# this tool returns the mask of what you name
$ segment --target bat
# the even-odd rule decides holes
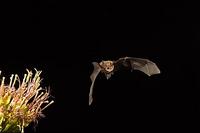
[[[131,71],[136,70],[138,70],[144,73],[149,76],[156,74],[160,74],[160,70],[159,69],[155,63],[147,59],[131,57],[124,57],[114,61],[109,60],[105,61],[101,61],[100,63],[96,62],[92,62],[94,68],[92,73],[90,76],[90,78],[92,82],[90,87],[89,98],[89,105],[91,105],[93,100],[93,89],[95,81],[97,77],[100,72],[105,74],[107,81],[114,73],[115,72],[122,69],[123,68],[127,68],[131,70]]]

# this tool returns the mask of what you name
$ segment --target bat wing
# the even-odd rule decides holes
[[[156,64],[153,62],[147,59],[140,58],[130,57],[125,57],[123,58],[118,59],[115,63],[116,69],[116,70],[121,68],[121,66],[131,68],[131,70],[137,70],[141,71],[149,76],[156,74],[159,74],[160,72],[160,71]]]
[[[89,98],[89,104],[90,106],[93,100],[93,96],[91,95],[93,95],[93,91],[94,83],[96,79],[96,78],[102,69],[101,68],[97,62],[94,62],[92,63],[94,68],[92,74],[91,73],[90,78],[92,82],[92,83],[90,87]]]

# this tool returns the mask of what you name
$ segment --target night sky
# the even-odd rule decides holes
[[[46,117],[41,119],[36,127],[36,131],[34,131],[33,126],[26,128],[25,132],[33,133],[58,132],[83,129],[94,131],[107,128],[114,129],[129,129],[132,131],[142,130],[140,131],[163,131],[174,128],[181,129],[185,126],[191,125],[195,126],[200,124],[200,92],[197,83],[199,71],[198,52],[197,45],[199,42],[199,21],[198,23],[199,10],[194,3],[188,3],[183,1],[179,3],[170,2],[166,3],[154,2],[143,2],[124,3],[119,2],[111,3],[107,2],[85,3],[64,3],[53,0],[49,0],[45,2],[38,2],[34,1],[27,3],[7,3],[8,8],[4,11],[5,18],[2,25],[1,57],[0,68],[6,77],[13,73],[21,74],[25,73],[26,68],[31,69],[36,68],[43,71],[42,76],[44,78],[42,86],[50,86],[52,91],[51,93],[55,102],[53,105],[46,109],[44,113]],[[161,74],[149,77],[143,73],[138,71],[131,72],[127,70],[118,71],[108,81],[102,73],[97,77],[94,88],[94,102],[89,108],[88,103],[88,95],[91,82],[89,77],[93,69],[92,62],[95,61],[99,62],[103,60],[114,60],[125,56],[137,57],[149,59],[157,64],[161,71]]]

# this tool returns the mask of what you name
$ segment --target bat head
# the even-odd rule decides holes
[[[103,61],[98,64],[103,68],[103,70],[107,73],[111,73],[114,69],[114,65],[113,61],[107,60],[109,61]]]

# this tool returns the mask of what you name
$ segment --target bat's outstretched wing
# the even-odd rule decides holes
[[[89,104],[90,106],[93,100],[93,95],[92,97],[93,93],[93,88],[95,80],[98,75],[102,69],[97,62],[93,62],[92,64],[93,64],[94,69],[91,75],[90,74],[90,78],[92,82],[92,83],[90,87],[89,98]]]
[[[153,62],[147,59],[138,58],[132,57],[123,57],[125,58],[120,58],[116,61],[115,62],[114,61],[116,70],[120,69],[122,66],[125,67],[131,68],[131,70],[138,70],[143,72],[149,76],[156,74],[159,74],[160,72],[160,71],[156,64]]]

